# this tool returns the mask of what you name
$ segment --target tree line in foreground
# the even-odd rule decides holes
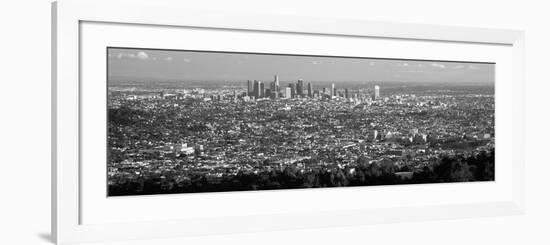
[[[483,151],[475,156],[466,157],[460,156],[444,156],[436,163],[430,167],[426,166],[420,169],[410,170],[411,174],[403,175],[398,174],[405,169],[397,167],[391,163],[365,163],[358,160],[357,166],[344,168],[328,167],[310,171],[303,171],[295,166],[290,165],[278,170],[265,171],[260,173],[246,172],[240,172],[235,175],[224,175],[221,179],[209,180],[204,174],[193,174],[185,178],[178,178],[171,176],[151,175],[134,179],[113,179],[113,184],[108,186],[109,196],[140,195],[182,193],[214,192],[260,190],[335,187],[411,184],[483,181],[494,181],[494,149],[488,152]]]

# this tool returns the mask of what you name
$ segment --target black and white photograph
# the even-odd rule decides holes
[[[108,47],[106,51],[107,67],[107,164],[108,196],[113,196],[318,188],[440,183],[495,181],[495,63],[463,61],[400,59],[389,57],[348,57],[294,54],[249,53],[191,50],[170,50],[118,47]]]
[[[550,113],[548,58],[550,47],[549,16],[545,1],[410,1],[220,0],[185,1],[169,0],[23,0],[4,3],[2,93],[2,203],[0,244],[184,245],[376,244],[462,245],[467,244],[520,244],[535,241],[550,245],[547,227],[550,216],[548,146]]]

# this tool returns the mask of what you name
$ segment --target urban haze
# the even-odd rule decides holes
[[[494,181],[494,83],[495,63],[320,56],[116,48],[107,48],[108,138],[108,196],[262,190],[383,185],[483,181]]]

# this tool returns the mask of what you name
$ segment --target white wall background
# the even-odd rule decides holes
[[[549,189],[550,158],[546,154],[549,139],[548,120],[550,113],[548,98],[550,89],[547,71],[550,40],[550,15],[544,1],[515,0],[511,1],[485,0],[461,0],[455,1],[433,0],[379,0],[375,1],[357,0],[322,1],[318,0],[247,0],[217,1],[189,1],[190,8],[245,11],[264,13],[379,20],[403,22],[502,28],[519,28],[527,31],[527,204],[527,214],[522,216],[364,226],[270,232],[148,241],[131,241],[111,244],[324,244],[520,244],[549,244],[548,230],[550,219],[550,206]],[[13,0],[3,2],[0,6],[0,68],[0,244],[49,244],[50,222],[50,0]]]

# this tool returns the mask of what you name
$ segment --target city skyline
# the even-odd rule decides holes
[[[107,154],[108,196],[314,188],[458,182],[494,181],[495,132],[494,127],[494,64],[476,64],[445,62],[390,60],[279,55],[112,49],[107,58],[109,71],[107,103]],[[406,83],[389,83],[388,74],[404,75]],[[116,80],[113,76],[126,74],[143,79]],[[220,82],[207,82],[191,78],[196,76]],[[159,73],[163,78],[178,77],[175,82],[159,79]],[[464,82],[449,83],[451,78]],[[442,79],[448,83],[434,83]]]
[[[275,73],[282,82],[299,80],[321,82],[358,82],[375,81],[379,83],[390,82],[463,83],[472,84],[494,84],[495,63],[483,63],[440,61],[408,60],[338,57],[239,53],[186,51],[160,50],[117,48],[108,48],[108,80],[163,81],[221,81],[272,80]]]

